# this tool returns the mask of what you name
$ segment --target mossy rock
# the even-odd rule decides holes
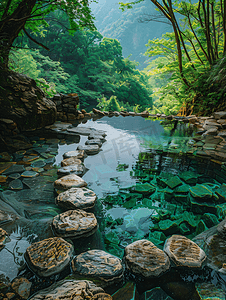
[[[149,195],[154,193],[155,192],[155,188],[154,186],[147,183],[142,183],[144,184],[136,184],[133,189],[135,192],[140,193],[145,195]]]
[[[198,184],[196,186],[190,187],[190,189],[189,190],[192,197],[199,201],[203,201],[208,199],[209,200],[213,198],[213,192],[208,188],[204,185]]]
[[[166,235],[170,235],[180,232],[178,224],[174,221],[168,220],[163,220],[158,223],[159,229],[161,231]]]

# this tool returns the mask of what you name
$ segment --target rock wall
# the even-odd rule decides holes
[[[57,110],[57,120],[62,121],[67,121],[76,119],[78,115],[77,106],[79,103],[79,98],[78,94],[74,93],[73,93],[66,95],[59,93],[61,94],[56,94],[51,100],[55,103]]]

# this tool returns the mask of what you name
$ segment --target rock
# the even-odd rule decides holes
[[[98,153],[99,153],[100,149],[98,145],[85,145],[83,146],[81,145],[77,147],[77,150],[84,150],[84,152],[88,155],[94,155]]]
[[[169,281],[171,282],[166,282],[162,284],[161,283],[161,288],[171,297],[173,297],[169,299],[179,300],[183,299],[184,300],[201,300],[199,296],[197,290],[196,292],[195,284],[191,282],[175,281]]]
[[[0,175],[0,183],[5,183],[6,182],[8,177],[4,175]]]
[[[219,188],[214,192],[218,195],[219,199],[223,202],[226,202],[226,184],[224,183],[219,187],[221,188]]]
[[[212,119],[210,120],[206,120],[203,126],[203,128],[208,130],[208,128],[206,128],[207,126],[212,127],[216,127],[220,129],[221,128],[221,124],[216,121],[217,120]]]
[[[187,238],[183,236],[178,235],[174,235],[165,241],[164,250],[167,254],[174,265],[176,267],[186,267],[198,269],[196,268],[202,268],[207,259],[205,252],[195,243]]]
[[[68,130],[66,131],[71,132],[75,134],[83,135],[88,136],[92,133],[98,132],[96,130],[92,128],[85,127],[79,126],[81,127],[76,127],[66,129]]]
[[[142,184],[136,184],[133,189],[135,192],[140,193],[146,195],[154,193],[155,189],[156,188],[152,185],[148,183],[144,183]]]
[[[27,279],[22,277],[19,277],[14,279],[11,285],[11,288],[23,299],[28,299],[29,295],[30,295],[30,291],[32,283],[28,280]]]
[[[225,291],[217,287],[212,283],[203,282],[201,283],[196,283],[195,286],[198,294],[200,298],[198,299],[205,300],[225,300]]]
[[[139,300],[139,295],[137,291],[136,286],[133,282],[127,282],[125,285],[112,295],[112,299],[115,300]]]
[[[82,163],[82,161],[81,160],[76,158],[72,156],[72,157],[65,159],[61,161],[61,166],[64,167],[72,165],[81,165]]]
[[[92,109],[92,110],[94,114],[97,114],[101,116],[105,116],[104,112],[101,111],[95,108]]]
[[[102,145],[102,143],[100,139],[88,139],[85,143],[85,145],[98,145],[100,148]]]
[[[1,110],[1,117],[6,119],[10,119],[17,123],[19,130],[29,130],[41,128],[46,126],[55,122],[56,118],[56,107],[54,102],[49,99],[45,98],[45,93],[36,85],[36,81],[24,75],[10,71],[0,73],[1,90],[2,90],[0,102]],[[9,99],[9,94],[11,94],[12,100]]]
[[[88,136],[88,140],[97,139],[101,141],[102,143],[106,141],[105,137],[102,135],[96,133],[92,133]]]
[[[40,174],[38,172],[32,171],[26,171],[22,173],[21,176],[22,177],[27,178],[31,178],[36,177]]]
[[[25,171],[25,169],[23,165],[11,165],[10,167],[5,170],[2,174],[3,175],[7,175],[5,176],[15,173],[21,173]]]
[[[189,190],[193,198],[194,197],[196,200],[201,201],[208,200],[212,198],[213,196],[213,195],[212,191],[205,186],[200,184],[195,185],[197,186],[190,187],[190,189]]]
[[[147,278],[157,277],[161,275],[165,272],[169,270],[170,266],[170,262],[168,257],[163,251],[158,248],[151,242],[144,239],[136,241],[129,245],[125,248],[124,257],[123,259],[125,263],[126,268],[133,274],[143,276]]]
[[[183,180],[188,184],[196,184],[197,182],[198,177],[197,173],[190,171],[185,171],[181,173],[180,172],[179,177]]]
[[[39,276],[43,277],[47,277],[61,272],[70,262],[72,258],[73,252],[74,250],[72,245],[61,238],[57,237],[50,238],[31,244],[27,249],[25,255],[25,259],[31,270]]]
[[[225,111],[222,111],[218,112],[214,112],[213,115],[216,120],[222,119],[226,119],[226,112]]]
[[[214,214],[206,213],[202,216],[202,218],[207,227],[210,228],[217,225],[219,223],[218,219]]]
[[[93,278],[94,283],[97,279],[99,283],[98,285],[102,287],[106,287],[108,286],[115,285],[123,280],[123,269],[121,259],[106,252],[101,250],[90,250],[80,254],[73,259],[72,264],[72,268],[74,273],[84,277]]]
[[[176,233],[178,233],[180,230],[178,225],[176,221],[172,221],[168,219],[167,220],[163,220],[158,223],[159,229],[161,231],[166,235],[170,235]]]
[[[81,209],[85,210],[94,207],[97,198],[95,193],[92,191],[88,189],[83,187],[84,188],[72,188],[64,192],[60,193],[56,199],[56,204],[63,208],[64,209]]]
[[[74,164],[76,165],[71,165],[59,168],[57,171],[57,173],[59,176],[63,176],[67,175],[74,174],[78,176],[83,176],[86,172],[87,170],[83,164]]]
[[[36,161],[30,165],[32,166],[30,167],[37,168],[43,168],[46,164],[47,163],[43,160],[39,160],[41,161]]]
[[[212,136],[217,135],[218,131],[218,128],[216,127],[211,127],[202,135],[214,135]]]
[[[87,237],[95,233],[98,228],[98,224],[95,215],[92,213],[88,213],[82,210],[69,210],[54,217],[52,222],[52,226],[57,236],[59,236],[67,238],[72,238],[74,239],[82,237]]]
[[[6,231],[1,228],[0,229],[0,251],[4,246],[5,242],[7,235],[8,235]]]
[[[218,224],[217,229],[217,233],[220,237],[225,238],[226,236],[226,217],[223,221]]]
[[[17,173],[12,173],[14,174],[10,174],[8,177],[11,179],[19,179],[21,176],[21,174]]]
[[[77,150],[73,151],[70,151],[63,154],[63,156],[65,159],[74,157],[74,159],[78,159],[83,160],[85,156],[85,154],[84,150]]]
[[[54,183],[54,187],[61,190],[67,190],[71,188],[78,188],[87,186],[87,184],[83,179],[78,176],[74,174],[72,174],[59,178],[61,179],[57,179]]]
[[[9,188],[13,190],[22,190],[23,188],[23,184],[21,180],[20,179],[16,179],[12,181],[9,183]]]
[[[103,289],[95,285],[92,281],[84,280],[71,280],[65,279],[55,283],[49,287],[40,291],[33,296],[30,300],[67,300],[84,300],[88,299],[93,300],[112,300],[112,296],[105,294]]]
[[[171,176],[171,178],[165,181],[165,184],[171,189],[173,189],[183,184],[182,183],[182,182],[178,176]]]

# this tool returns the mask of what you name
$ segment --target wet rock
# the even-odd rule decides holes
[[[0,229],[0,251],[4,246],[5,242],[7,235],[8,235],[6,231],[1,228]]]
[[[216,215],[208,213],[205,213],[202,217],[203,220],[207,227],[210,228],[217,225],[219,222],[217,217],[216,216]]]
[[[142,184],[136,184],[133,189],[134,191],[135,192],[140,193],[146,195],[154,193],[155,189],[155,187],[154,186],[149,184],[150,183],[144,183]]]
[[[101,116],[105,116],[105,113],[95,108],[92,109],[94,114],[97,114]]]
[[[85,127],[75,127],[71,128],[68,128],[67,131],[76,134],[88,136],[92,133],[96,132],[96,130],[91,128]]]
[[[83,237],[87,237],[95,233],[98,228],[98,224],[95,215],[92,213],[88,213],[82,210],[69,210],[54,217],[52,222],[52,226],[56,235],[58,236],[65,237],[69,237],[74,239],[77,238]]]
[[[217,214],[217,209],[218,209],[214,202],[200,202],[200,200],[196,201],[195,200],[191,198],[190,200],[191,206],[191,211],[197,214],[209,213],[213,214]]]
[[[77,150],[73,151],[69,151],[63,154],[63,156],[65,159],[73,157],[76,159],[80,159],[83,160],[85,156],[85,154],[84,150]]]
[[[195,232],[197,235],[204,231],[208,229],[208,228],[203,220],[200,220],[196,228],[196,231]]]
[[[46,164],[47,163],[43,160],[39,160],[41,161],[36,161],[30,165],[32,166],[30,167],[37,168],[43,168]]]
[[[223,238],[226,238],[226,217],[223,221],[218,224],[217,229],[217,234]]]
[[[12,165],[3,172],[2,175],[7,175],[5,176],[15,173],[21,173],[25,171],[25,170],[24,166],[20,165],[14,165],[16,164]]]
[[[6,182],[8,177],[3,175],[0,175],[0,183],[5,183]]]
[[[14,174],[10,174],[8,177],[11,179],[19,179],[21,176],[21,174],[17,173],[12,173]]]
[[[180,230],[178,225],[176,221],[172,221],[168,219],[167,220],[163,220],[158,223],[159,230],[163,232],[166,235],[170,235],[176,233],[178,233]]]
[[[97,198],[95,193],[92,191],[88,189],[83,187],[84,188],[72,188],[64,192],[60,193],[56,199],[56,204],[63,208],[64,209],[83,209],[85,210],[94,207]]]
[[[198,269],[196,268],[202,268],[207,259],[205,252],[195,243],[184,236],[176,235],[171,236],[166,242],[164,246],[164,250],[170,258],[175,267],[186,267]]]
[[[67,190],[71,188],[78,188],[87,186],[87,183],[80,177],[74,174],[70,174],[72,175],[69,175],[62,177],[54,182],[55,189],[56,188],[62,190]]]
[[[198,299],[205,300],[224,300],[225,298],[225,292],[221,289],[217,287],[213,284],[211,283],[204,282],[200,283],[196,283],[195,286],[198,294],[200,298]]]
[[[101,141],[102,143],[106,141],[105,137],[102,135],[96,133],[92,133],[88,136],[88,140],[96,139],[95,140],[97,139]]]
[[[47,277],[60,272],[69,264],[72,258],[73,252],[73,246],[61,238],[57,237],[50,238],[31,244],[27,249],[25,255],[25,259],[31,270],[39,276],[43,277]]]
[[[188,184],[195,184],[197,183],[198,175],[195,173],[191,171],[186,171],[181,173],[180,172],[179,177]]]
[[[222,111],[218,112],[214,112],[213,115],[216,120],[221,119],[226,119],[226,112],[225,111]]]
[[[124,260],[126,268],[133,274],[140,275],[149,278],[160,276],[160,275],[169,270],[170,266],[170,262],[168,257],[163,251],[158,248],[151,242],[144,239],[136,241],[129,245],[125,249]]]
[[[23,188],[23,184],[21,180],[20,179],[16,179],[12,181],[9,183],[9,188],[13,190],[22,190]]]
[[[82,253],[74,258],[72,262],[72,268],[74,273],[79,275],[85,277],[98,281],[98,286],[105,287],[109,286],[114,285],[122,281],[123,277],[123,268],[121,262],[119,258],[101,250],[92,250]]]
[[[207,199],[209,200],[210,199],[214,196],[213,195],[212,191],[205,186],[200,184],[195,185],[197,186],[190,187],[190,189],[189,190],[192,196],[193,197],[197,200],[199,201],[203,201]]]
[[[19,277],[14,279],[11,285],[11,288],[23,299],[28,299],[28,298],[30,295],[30,291],[32,283],[28,280],[27,279],[22,277]]]
[[[59,168],[57,171],[57,173],[59,176],[63,176],[67,175],[74,174],[78,176],[83,176],[87,170],[83,164],[74,164],[76,165],[71,165]]]
[[[225,202],[226,200],[226,184],[224,183],[219,187],[221,188],[218,188],[215,192],[218,196],[220,200],[220,201]]]
[[[40,174],[38,172],[32,171],[26,171],[22,173],[21,176],[22,177],[27,178],[31,178],[36,177]]]
[[[178,176],[171,176],[171,178],[169,178],[169,179],[165,181],[165,184],[171,189],[173,189],[183,184],[182,183],[182,182]]]
[[[81,165],[82,163],[83,162],[79,159],[76,159],[78,158],[72,156],[72,157],[65,159],[61,161],[61,166],[64,167],[72,165]]]
[[[197,291],[196,292],[195,284],[193,283],[180,281],[174,282],[175,281],[171,281],[161,285],[161,288],[170,296],[175,300],[182,300],[180,299],[187,300],[200,300],[200,298]]]
[[[85,145],[83,146],[81,145],[77,147],[77,150],[84,150],[84,152],[88,155],[94,155],[98,153],[99,153],[100,149],[98,145]]]
[[[98,145],[100,148],[102,145],[102,143],[100,139],[89,139],[91,140],[87,140],[85,143],[85,145]]]
[[[84,300],[88,299],[93,300],[112,300],[112,297],[109,295],[104,293],[104,290],[101,288],[96,286],[92,281],[84,280],[62,280],[55,283],[49,287],[40,291],[33,296],[30,300],[63,300],[61,299],[68,300],[72,300],[70,299],[79,300]]]

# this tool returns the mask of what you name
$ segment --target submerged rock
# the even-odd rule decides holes
[[[30,300],[63,300],[84,300],[88,299],[93,300],[112,300],[112,297],[104,292],[102,288],[96,286],[92,281],[84,280],[69,280],[65,279],[55,283],[49,287],[40,291],[33,296]]]
[[[87,186],[87,183],[80,177],[74,174],[72,174],[62,177],[54,182],[54,184],[55,188],[60,189],[66,190],[72,188],[76,188],[83,187]]]
[[[7,235],[8,235],[6,231],[1,228],[0,229],[0,251],[4,246],[5,242]]]
[[[98,228],[98,224],[95,215],[92,213],[88,213],[82,210],[69,210],[54,217],[53,220],[52,224],[54,231],[58,236],[65,237],[69,237],[74,239],[77,238],[83,237],[87,237],[95,233]]]
[[[14,279],[11,285],[11,288],[23,299],[28,299],[28,298],[30,295],[30,291],[32,284],[28,279],[21,277],[19,277]]]
[[[143,276],[147,278],[157,277],[161,275],[165,272],[169,270],[170,266],[170,262],[168,257],[162,250],[158,248],[151,242],[147,240],[143,239],[144,240],[139,240],[129,245],[125,249],[124,260],[126,267],[132,274],[137,275]]]
[[[84,188],[72,188],[64,192],[60,193],[56,199],[56,204],[63,208],[64,209],[83,209],[85,210],[94,207],[97,198],[96,194],[92,191],[88,189],[83,187]]]
[[[86,252],[82,253],[74,258],[72,262],[72,268],[74,273],[90,279],[93,278],[95,283],[95,279],[99,282],[98,286],[105,287],[109,286],[114,285],[120,282],[123,278],[123,268],[121,262],[119,258],[101,250],[91,250]]]
[[[25,171],[25,169],[23,165],[11,165],[10,167],[5,170],[2,174],[3,175],[7,175],[5,176],[15,173],[21,173]]]
[[[177,235],[173,235],[173,236],[166,240],[166,242],[164,246],[164,250],[170,258],[170,259],[176,267],[181,267],[198,268],[202,268],[207,259],[205,252],[195,243],[187,238],[183,236]]]
[[[31,244],[27,249],[25,255],[25,259],[31,270],[39,276],[43,277],[47,277],[60,272],[69,264],[72,258],[73,252],[74,250],[72,245],[61,238],[57,237],[50,238]]]

